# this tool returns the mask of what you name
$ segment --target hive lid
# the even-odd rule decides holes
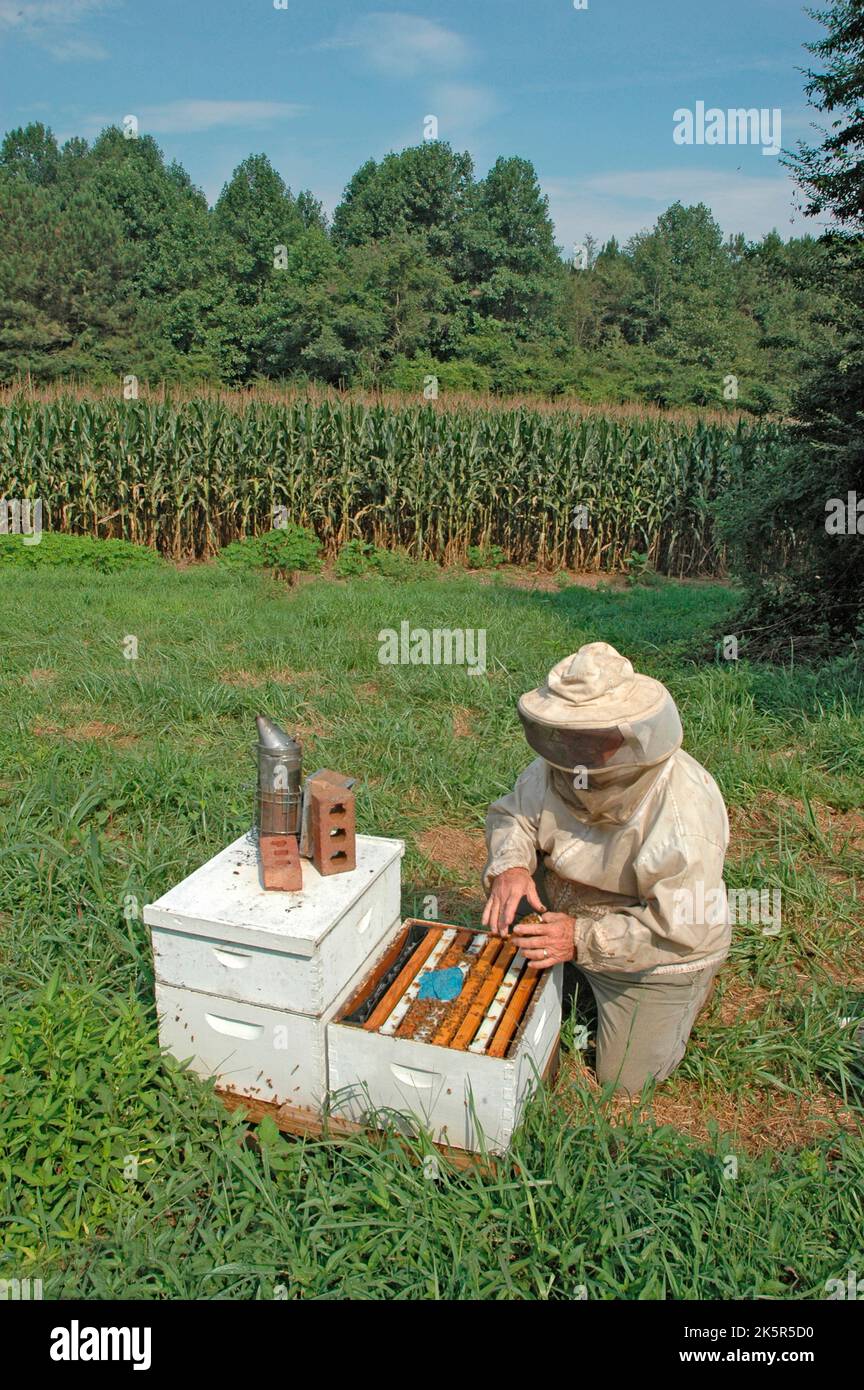
[[[349,872],[322,877],[309,860],[302,860],[303,891],[296,893],[265,891],[261,885],[256,839],[248,832],[142,910],[146,925],[312,957],[322,941],[369,885],[394,861],[404,854],[403,840],[357,835],[357,867]]]

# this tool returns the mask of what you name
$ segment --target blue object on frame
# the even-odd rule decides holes
[[[457,998],[461,992],[464,981],[464,974],[456,965],[445,969],[428,971],[422,978],[418,994],[420,1000],[436,999],[446,1001]]]

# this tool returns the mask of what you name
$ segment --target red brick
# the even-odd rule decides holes
[[[312,860],[319,873],[324,876],[352,870],[356,867],[356,813],[354,792],[323,780],[314,779],[307,784],[310,798],[310,833]]]
[[[293,836],[262,835],[259,839],[259,849],[263,883],[266,890],[273,891],[298,891],[302,889],[302,871],[297,838]]]

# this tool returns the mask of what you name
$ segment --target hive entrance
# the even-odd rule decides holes
[[[411,921],[344,1008],[338,1021],[385,1035],[504,1058],[512,1048],[543,973],[528,966],[512,940],[437,923]],[[454,999],[418,998],[426,974],[455,967],[464,975],[460,994]]]

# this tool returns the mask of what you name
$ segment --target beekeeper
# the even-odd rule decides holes
[[[531,965],[545,969],[572,960],[588,980],[597,1001],[596,1073],[599,1081],[636,1094],[650,1076],[663,1081],[681,1061],[692,1026],[730,945],[729,916],[722,876],[729,833],[725,806],[715,781],[682,747],[682,728],[675,702],[661,682],[640,673],[606,642],[585,645],[551,669],[546,683],[519,699],[518,712],[528,744],[538,756],[519,777],[512,792],[491,805],[486,822],[488,861],[482,878],[488,895],[483,921],[495,933],[506,934],[524,898],[542,917],[541,923],[515,925],[514,936]]]

